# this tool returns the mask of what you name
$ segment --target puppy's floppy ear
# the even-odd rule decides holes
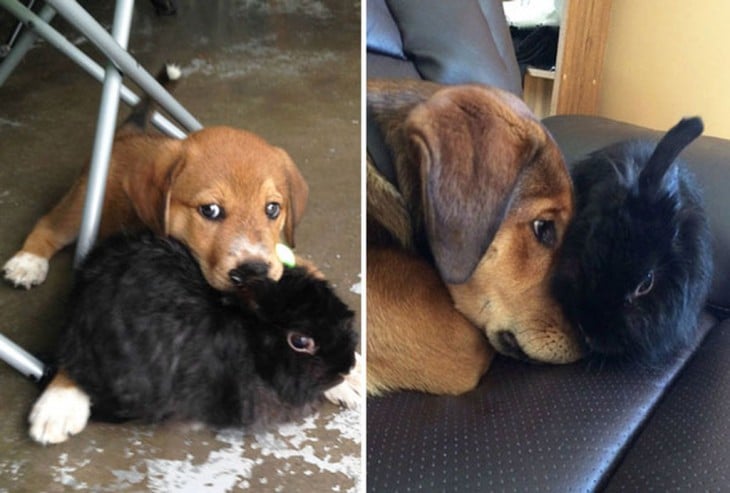
[[[308,199],[309,189],[307,184],[296,165],[288,154],[283,149],[278,149],[282,157],[283,166],[288,194],[286,217],[284,228],[284,236],[287,243],[290,247],[295,247],[295,228],[301,219],[305,211]]]
[[[468,280],[492,241],[506,213],[512,192],[522,169],[529,163],[546,140],[546,134],[521,101],[514,96],[495,89],[477,86],[462,86],[442,90],[413,109],[404,125],[413,157],[419,167],[422,186],[421,199],[426,232],[436,265],[442,277],[447,283],[458,284]]]
[[[156,146],[157,151],[144,166],[139,166],[141,173],[129,174],[125,178],[126,182],[124,187],[135,208],[138,216],[144,224],[158,234],[167,234],[169,209],[172,185],[184,166],[183,151],[183,142],[176,139],[166,139],[160,145]]]
[[[167,169],[163,189],[165,191],[164,198],[160,215],[162,219],[162,225],[165,236],[169,236],[170,222],[170,207],[172,192],[176,179],[182,172],[185,166],[185,161],[182,156],[182,154],[178,154],[178,156]]]

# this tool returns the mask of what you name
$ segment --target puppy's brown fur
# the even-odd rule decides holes
[[[407,387],[437,393],[460,393],[473,388],[491,359],[490,348],[474,340],[474,326],[482,331],[497,351],[525,359],[557,363],[575,361],[583,352],[556,302],[548,292],[548,276],[573,209],[571,183],[562,156],[553,140],[517,97],[499,90],[482,86],[443,87],[431,83],[411,81],[371,81],[368,85],[368,104],[393,158],[395,185],[386,180],[372,164],[368,165],[367,211],[368,217],[368,385],[371,392]],[[554,234],[541,241],[536,233],[537,220],[554,227]],[[416,286],[428,281],[434,288],[424,293]],[[397,281],[400,289],[393,291],[392,283]]]
[[[446,287],[435,271],[424,260],[408,254],[403,249],[385,248],[368,248],[367,272],[368,330],[367,345],[368,349],[367,366],[368,389],[372,393],[379,393],[404,387],[436,393],[458,393],[475,387],[490,363],[493,353],[482,333],[459,312],[454,307]],[[416,329],[408,334],[407,329]]]
[[[294,246],[294,232],[307,204],[308,186],[288,154],[252,133],[227,127],[210,127],[191,134],[183,140],[123,129],[114,141],[100,228],[100,236],[145,226],[157,233],[175,237],[187,245],[196,257],[207,280],[214,287],[224,290],[233,287],[229,272],[243,264],[257,264],[267,266],[266,276],[276,280],[281,276],[283,267],[275,252],[275,246],[282,235],[289,245]],[[88,165],[68,192],[50,212],[39,220],[16,257],[28,254],[47,260],[63,247],[75,241],[79,231],[88,175]],[[43,278],[21,283],[22,273],[13,272],[6,264],[6,277],[17,284],[30,285],[42,282]],[[200,208],[214,204],[223,212],[217,219],[206,218]],[[275,218],[267,214],[268,204],[278,204],[280,211]]]

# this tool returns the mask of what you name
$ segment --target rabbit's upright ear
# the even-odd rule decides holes
[[[422,188],[420,197],[428,239],[439,273],[447,283],[462,283],[468,279],[492,241],[505,215],[513,189],[522,170],[532,162],[535,156],[548,142],[546,135],[521,101],[513,96],[494,89],[475,86],[464,86],[441,90],[412,110],[405,125],[411,153],[420,170]]]
[[[670,179],[667,171],[675,168],[671,166],[682,150],[700,135],[704,129],[702,120],[698,117],[684,118],[666,133],[658,143],[642,172],[639,178],[639,186],[643,195],[654,198],[665,188],[663,185],[666,178]]]

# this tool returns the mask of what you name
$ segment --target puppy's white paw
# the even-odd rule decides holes
[[[49,267],[49,260],[31,253],[21,251],[6,262],[3,268],[5,274],[5,278],[17,287],[22,287],[29,289],[34,285],[38,285],[46,279]]]
[[[87,394],[77,387],[59,387],[49,386],[36,402],[29,416],[30,430],[30,435],[32,439],[42,444],[54,444],[66,441],[69,436],[79,433],[85,428],[90,414],[90,400]]]
[[[354,366],[341,383],[331,388],[324,393],[325,398],[334,403],[350,409],[355,409],[360,406],[362,393],[362,365],[360,355],[356,352],[356,362]]]

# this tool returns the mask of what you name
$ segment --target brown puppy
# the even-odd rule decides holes
[[[274,250],[282,235],[289,246],[294,246],[294,230],[304,211],[308,195],[308,186],[288,154],[252,133],[227,127],[210,127],[191,134],[183,140],[145,133],[127,124],[120,129],[114,142],[100,228],[100,236],[144,226],[159,234],[169,235],[185,243],[195,255],[208,282],[215,288],[227,291],[244,274],[264,275],[276,281],[281,275],[283,267]],[[45,281],[49,259],[59,250],[76,240],[79,231],[88,175],[88,164],[69,191],[51,211],[40,219],[26,239],[21,250],[4,265],[5,277],[15,285],[27,288]]]
[[[564,363],[580,359],[583,351],[548,288],[548,278],[573,209],[571,182],[563,158],[552,138],[517,97],[496,89],[477,85],[446,87],[420,81],[372,81],[368,83],[368,111],[377,124],[391,160],[379,169],[369,162],[367,175],[368,267],[367,271],[368,323],[368,390],[374,394],[387,389],[407,388],[436,393],[457,394],[474,388],[493,356],[489,346],[474,336],[476,328],[484,333],[495,350],[508,355],[532,361]]]
[[[248,275],[261,275],[278,281],[284,268],[274,248],[281,238],[293,247],[295,228],[304,211],[308,196],[308,186],[288,154],[252,133],[227,127],[211,127],[192,133],[184,141],[144,132],[153,107],[149,98],[143,98],[117,133],[112,153],[100,228],[101,237],[120,231],[146,227],[159,234],[171,236],[186,244],[200,265],[203,274],[210,285],[218,289],[228,290]],[[48,270],[48,260],[58,251],[75,240],[79,231],[88,175],[88,164],[73,186],[53,209],[40,219],[25,241],[22,249],[4,265],[5,277],[17,286],[29,288],[44,281]],[[59,443],[83,429],[89,416],[89,398],[62,369],[53,378],[30,414],[31,436],[41,443]],[[360,362],[356,355],[356,365],[343,382],[324,393],[325,397],[335,403],[354,409],[360,402]],[[297,262],[315,275],[321,275],[313,263],[297,257]],[[169,86],[169,78],[164,69],[157,79]]]

